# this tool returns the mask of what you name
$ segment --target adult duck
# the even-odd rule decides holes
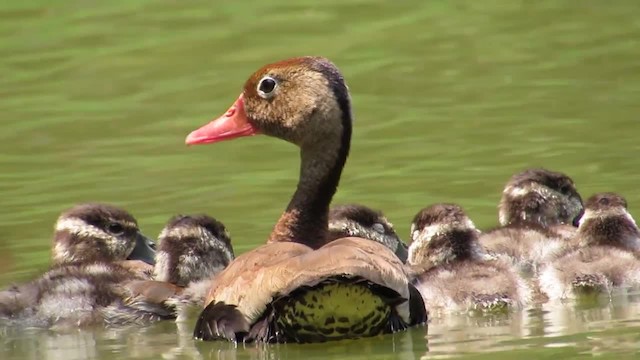
[[[333,63],[322,57],[298,57],[266,65],[254,73],[246,82],[240,96],[224,115],[189,134],[186,144],[206,144],[250,135],[263,134],[283,139],[300,147],[301,163],[300,176],[296,191],[274,228],[266,244],[239,256],[218,275],[205,301],[206,306],[198,318],[194,332],[196,338],[207,340],[220,339],[265,342],[313,342],[370,336],[398,331],[412,325],[425,322],[427,316],[421,296],[410,283],[402,263],[392,251],[382,244],[361,238],[349,237],[328,242],[328,213],[331,200],[336,191],[349,151],[352,128],[352,117],[349,93],[341,73]]]

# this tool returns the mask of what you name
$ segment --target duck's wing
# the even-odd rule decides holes
[[[196,323],[194,333],[195,338],[208,340],[221,337],[234,341],[236,340],[236,333],[248,333],[250,325],[260,314],[255,315],[255,310],[251,311],[247,309],[266,308],[264,295],[258,297],[257,293],[262,293],[260,283],[255,280],[259,273],[268,272],[271,266],[296,256],[313,251],[310,247],[301,244],[288,242],[267,243],[237,257],[221,272],[216,275],[211,287],[204,301],[205,308],[201,313]],[[243,311],[238,311],[238,306],[242,306]]]
[[[138,276],[142,278],[151,280],[153,276],[154,266],[144,262],[140,260],[125,260],[121,261],[114,262],[118,265],[126,269],[131,271]]]
[[[256,252],[245,258],[239,257],[216,279],[216,285],[209,294],[206,307],[197,323],[194,335],[198,338],[208,338],[223,337],[235,341],[235,333],[247,332],[252,324],[258,320],[275,298],[285,296],[302,287],[312,287],[330,278],[338,276],[356,279],[362,279],[388,290],[387,294],[394,299],[398,314],[404,322],[411,323],[410,305],[408,301],[412,296],[407,275],[400,260],[384,245],[369,240],[357,238],[342,238],[334,241],[315,251],[303,245],[292,243],[273,243],[261,247],[261,253]],[[269,261],[265,261],[264,256],[276,255]],[[417,300],[422,301],[420,296]]]
[[[140,280],[136,279],[114,285],[114,291],[118,296],[118,300],[101,310],[107,325],[144,324],[160,320],[173,319],[177,317],[176,301],[177,297],[182,293],[183,288],[170,283],[150,280]]]

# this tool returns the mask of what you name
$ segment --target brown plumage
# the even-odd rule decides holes
[[[544,169],[528,169],[513,176],[505,186],[499,206],[499,218],[500,226],[483,233],[480,238],[481,243],[489,253],[505,255],[519,267],[520,271],[530,277],[537,273],[538,266],[563,252],[567,247],[573,246],[570,240],[575,235],[577,223],[583,211],[582,201],[571,178],[564,174]]]
[[[484,253],[478,241],[478,231],[460,206],[453,204],[434,204],[418,212],[414,218],[411,229],[412,242],[409,247],[409,262],[414,274],[416,287],[423,296],[426,306],[432,313],[464,311],[490,311],[521,307],[530,301],[531,295],[530,289],[508,261],[491,257]]]
[[[291,201],[273,229],[267,244],[239,256],[218,276],[207,298],[207,305],[199,317],[194,334],[198,338],[209,340],[219,338],[249,341],[307,342],[359,337],[395,331],[426,320],[426,313],[423,306],[410,307],[410,303],[423,301],[415,296],[401,262],[387,247],[376,242],[358,238],[337,239],[327,244],[328,216],[330,202],[336,190],[350,147],[352,117],[348,90],[338,69],[327,59],[316,57],[300,57],[264,66],[246,81],[243,92],[226,114],[190,134],[185,141],[189,144],[208,143],[261,133],[283,139],[301,147],[300,180]],[[359,303],[345,309],[324,295],[332,291],[347,295],[357,293],[369,310],[361,309]],[[348,323],[338,323],[333,315],[350,310]],[[299,306],[300,316],[294,316],[291,310]],[[410,309],[421,309],[420,313],[411,313]]]
[[[334,206],[330,209],[329,216],[329,242],[339,238],[353,236],[367,239],[378,242],[386,246],[394,252],[403,263],[406,261],[408,255],[407,246],[399,237],[395,231],[393,225],[387,219],[381,211],[372,209],[366,206],[358,204],[346,204]]]
[[[634,220],[627,210],[626,200],[620,195],[613,193],[600,193],[594,195],[587,200],[585,207],[585,213],[581,219],[575,241],[579,248],[568,251],[560,257],[542,268],[539,278],[541,289],[552,299],[572,298],[582,293],[603,293],[607,294],[618,288],[632,287],[637,288],[640,284],[640,232]]]

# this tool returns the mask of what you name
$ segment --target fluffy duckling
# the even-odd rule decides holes
[[[229,234],[223,224],[217,220],[207,215],[177,215],[169,220],[159,235],[154,274],[155,281],[140,281],[132,282],[127,286],[130,292],[129,297],[136,301],[153,302],[161,307],[177,307],[176,311],[179,321],[184,317],[187,305],[202,305],[206,293],[212,284],[212,277],[225,268],[235,258]]]
[[[160,233],[154,274],[155,280],[167,282],[183,287],[194,281],[208,279],[226,267],[235,258],[229,234],[223,224],[217,220],[207,215],[177,215],[171,219]]]
[[[491,258],[484,253],[478,241],[479,232],[460,206],[453,204],[435,204],[421,210],[414,218],[411,228],[411,240],[408,261],[415,273],[414,283],[422,295],[427,309],[432,313],[440,311],[490,311],[522,306],[530,300],[531,290],[507,260]]]
[[[358,204],[346,204],[334,206],[330,209],[329,216],[329,241],[344,237],[348,237],[352,236],[369,239],[380,243],[391,249],[404,264],[406,262],[408,254],[407,246],[399,237],[396,233],[392,224],[389,222],[381,211],[372,209],[366,206]]]
[[[552,299],[572,298],[579,294],[586,293],[610,293],[613,289],[636,286],[640,285],[640,261],[638,256],[640,248],[640,232],[634,220],[627,210],[627,201],[621,196],[614,193],[600,193],[594,195],[587,200],[584,214],[580,221],[577,235],[575,240],[580,248],[568,252],[543,268],[540,274],[539,280],[541,289]]]
[[[126,210],[108,204],[90,203],[77,205],[61,213],[55,224],[52,249],[52,262],[54,266],[98,262],[118,262],[128,260],[137,260],[142,261],[152,267],[155,263],[155,243],[140,232],[136,219]]]
[[[121,284],[132,279],[143,279],[147,278],[134,266],[129,266],[127,260],[138,260],[154,265],[154,254],[150,241],[140,233],[135,218],[126,211],[110,205],[102,204],[82,204],[62,213],[56,222],[53,251],[54,266],[40,277],[28,283],[11,287],[7,290],[0,292],[0,319],[2,323],[41,327],[74,327],[92,325],[106,320],[104,310],[110,307],[122,308],[126,311],[139,312],[138,309],[124,307],[123,302]],[[140,318],[151,318],[163,315],[143,313]]]
[[[519,267],[520,271],[530,277],[536,273],[540,264],[556,256],[572,243],[568,240],[574,236],[578,220],[583,213],[583,203],[571,178],[564,174],[543,169],[528,169],[513,176],[505,186],[499,206],[499,217],[500,227],[486,232],[480,238],[480,242],[489,253],[505,255]]]

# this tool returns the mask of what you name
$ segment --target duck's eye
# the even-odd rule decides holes
[[[379,223],[375,223],[372,225],[372,229],[377,232],[384,235],[385,233],[385,229],[383,225]]]
[[[258,85],[258,94],[262,97],[266,99],[266,98],[270,98],[274,93],[274,89],[276,88],[277,84],[276,80],[268,76],[265,76],[265,77],[261,79]]]
[[[560,192],[563,194],[569,194],[571,191],[571,186],[569,185],[564,185],[560,188]]]
[[[115,223],[111,223],[107,225],[107,231],[112,234],[115,235],[119,235],[123,234],[124,230],[123,226],[121,224]]]

